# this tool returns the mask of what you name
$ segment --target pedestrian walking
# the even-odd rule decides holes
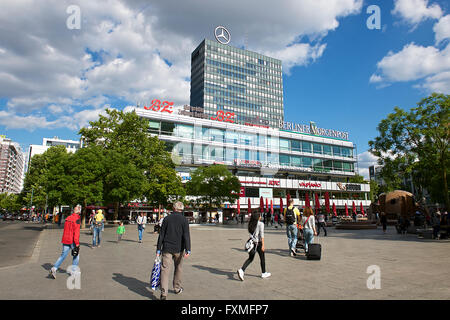
[[[94,220],[95,214],[95,210],[92,210],[89,218],[89,222],[88,222],[90,226],[90,231],[91,235],[93,234]]]
[[[161,273],[161,300],[166,300],[168,292],[170,270],[174,262],[174,268],[173,287],[177,295],[183,292],[182,281],[182,265],[183,259],[188,257],[191,252],[191,247],[189,225],[187,218],[183,216],[184,206],[182,202],[176,201],[173,206],[173,213],[164,218],[158,239],[157,246],[157,258],[162,254]]]
[[[101,232],[102,228],[105,218],[101,209],[99,209],[94,217],[93,226],[93,237],[92,248],[99,247],[100,247],[101,239]]]
[[[325,219],[325,215],[321,212],[320,212],[317,217],[318,223],[317,233],[318,237],[320,234],[320,230],[323,229],[324,231],[324,236],[327,236],[326,223]]]
[[[248,231],[253,238],[254,242],[254,247],[249,253],[249,257],[244,263],[242,267],[237,271],[239,279],[244,282],[244,275],[246,269],[254,259],[257,251],[260,258],[261,271],[262,271],[261,278],[267,278],[271,276],[272,273],[266,272],[265,260],[265,256],[264,229],[264,223],[260,221],[261,217],[260,213],[254,211],[251,215],[248,225]]]
[[[80,244],[79,240],[80,234],[81,219],[80,214],[81,210],[81,206],[76,206],[73,212],[65,221],[62,239],[62,253],[53,266],[50,270],[50,276],[54,279],[56,279],[56,273],[60,266],[63,262],[67,256],[70,250],[72,250],[73,261],[72,262],[72,266],[77,267],[79,263],[79,252]],[[71,273],[75,271],[74,269],[71,269]]]
[[[317,236],[317,233],[315,225],[315,219],[313,211],[310,207],[306,207],[304,210],[302,220],[301,218],[301,222],[303,229],[303,233],[305,244],[305,252],[308,252],[308,246],[312,243],[314,242],[314,236]]]
[[[283,228],[282,214],[280,211],[278,214],[277,212],[278,220],[278,225],[281,227],[279,228]]]
[[[288,245],[291,257],[296,255],[296,248],[298,232],[298,228],[297,224],[299,220],[300,214],[299,210],[294,206],[294,200],[289,198],[288,206],[285,210],[284,213],[286,225],[286,230],[288,241]]]
[[[240,215],[241,224],[244,224],[244,215],[242,212]]]
[[[121,222],[120,220],[119,225],[117,229],[118,238],[118,242],[120,242],[124,233],[125,233],[125,228],[122,221]]]
[[[440,224],[441,220],[440,213],[438,210],[436,213],[433,213],[431,220],[432,225],[433,229],[433,237],[434,239],[438,239],[439,238]]]
[[[381,212],[380,222],[382,225],[383,229],[383,233],[386,233],[387,225],[387,217],[385,212]]]
[[[147,220],[145,215],[141,212],[140,212],[138,217],[137,218],[136,222],[138,227],[138,242],[141,243],[142,243],[143,232],[144,232],[146,226]]]

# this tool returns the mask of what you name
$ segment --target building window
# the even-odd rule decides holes
[[[302,152],[309,153],[311,153],[311,143],[307,142],[302,142]]]

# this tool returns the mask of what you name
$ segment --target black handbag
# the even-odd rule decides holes
[[[74,248],[73,248],[71,252],[71,255],[74,257],[78,256],[80,248],[79,246]]]

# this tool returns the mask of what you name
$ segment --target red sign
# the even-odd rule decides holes
[[[223,122],[227,122],[234,123],[234,119],[235,113],[227,112],[225,113],[224,111],[218,110],[216,114],[216,117],[212,117],[209,119]]]
[[[254,181],[240,181],[240,183],[247,184],[264,184],[264,185],[268,183],[264,182]]]
[[[245,122],[247,123],[244,123],[244,125],[256,127],[265,128],[271,128],[268,126],[264,125],[260,125],[249,123]]]
[[[241,187],[240,190],[239,196],[241,197],[245,197],[245,187]]]
[[[270,180],[268,184],[268,185],[279,186],[280,186],[280,181]]]
[[[163,101],[161,106],[161,101],[157,99],[153,99],[150,107],[144,106],[145,111],[146,110],[150,110],[158,112],[158,111],[162,113],[165,112],[169,113],[173,113],[172,107],[174,103],[174,102]]]
[[[321,186],[321,184],[319,183],[313,183],[309,182],[305,183],[306,182],[302,182],[298,184],[300,185],[298,186],[303,187],[316,188],[320,188]]]
[[[235,165],[244,166],[261,166],[261,162],[260,161],[252,160],[248,160],[234,159],[234,161]]]

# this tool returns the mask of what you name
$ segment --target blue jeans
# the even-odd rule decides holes
[[[63,245],[62,252],[60,257],[58,259],[54,265],[54,268],[58,269],[67,256],[70,250],[75,247],[75,244],[70,245],[64,244]],[[77,256],[73,258],[73,260],[72,265],[77,266],[78,266],[79,260],[79,253]]]
[[[286,230],[288,239],[288,245],[290,249],[295,251],[297,242],[297,234],[298,230],[296,225],[294,224],[290,225],[288,225]]]
[[[138,229],[139,241],[142,241],[142,237],[144,229],[142,226],[143,225],[138,225]]]
[[[101,231],[102,227],[100,226],[94,226],[93,231],[93,246],[97,246],[100,245],[101,239]]]
[[[306,229],[305,227],[304,232],[305,246],[305,250],[307,253],[308,249],[308,245],[312,243],[313,243],[314,239],[314,233],[312,229]]]

